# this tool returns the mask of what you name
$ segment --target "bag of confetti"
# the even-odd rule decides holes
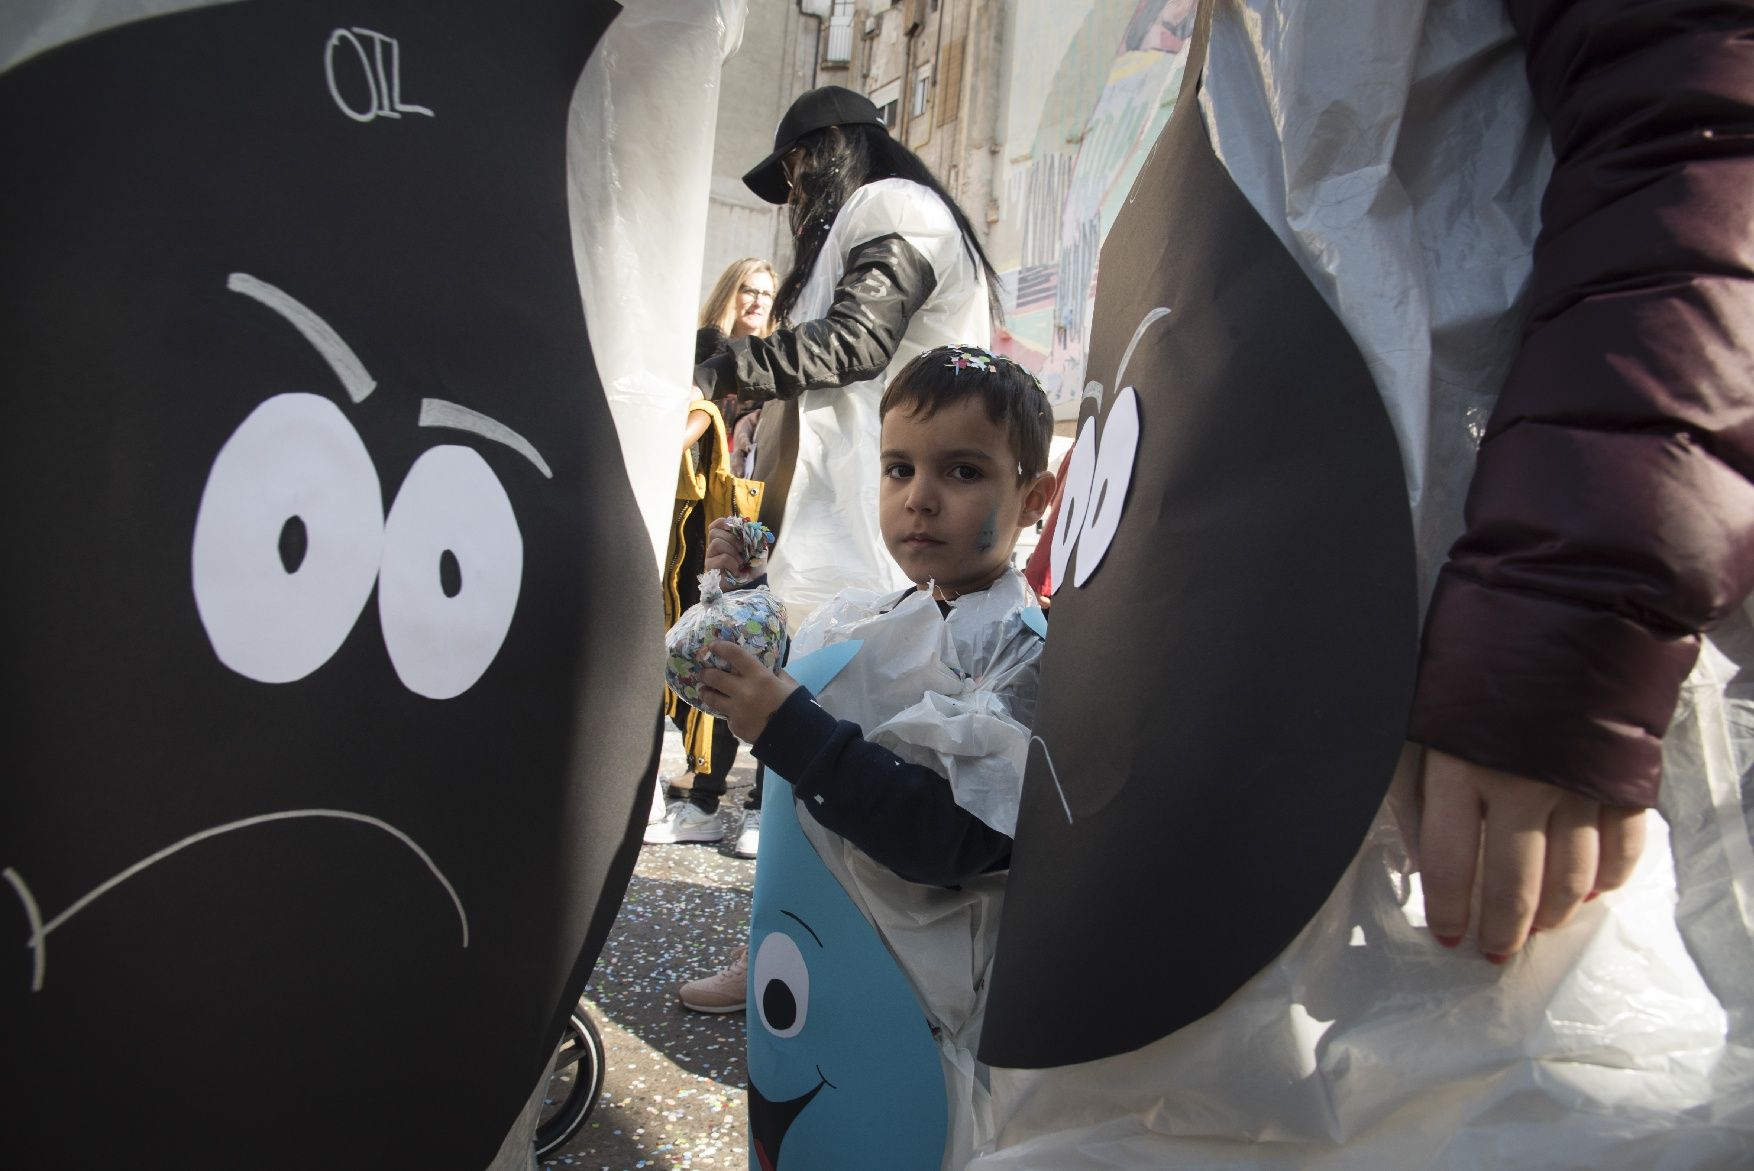
[[[766,567],[768,554],[774,539],[770,530],[758,520],[735,517],[730,517],[719,523],[719,527],[730,535],[737,547],[740,559],[738,568],[731,576],[732,584],[747,582],[759,576]]]
[[[787,643],[785,611],[780,600],[765,587],[750,589],[726,589],[721,571],[714,569],[700,576],[700,601],[684,613],[666,634],[666,681],[671,690],[688,705],[715,715],[699,698],[701,669],[708,665],[725,670],[729,665],[703,649],[718,640],[737,642],[769,668],[779,668]],[[772,535],[758,522],[738,520],[735,524],[740,556],[737,580],[746,580],[760,573]]]

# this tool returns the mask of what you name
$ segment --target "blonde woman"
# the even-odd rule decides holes
[[[767,260],[747,256],[730,264],[716,281],[701,309],[696,350],[697,364],[720,350],[730,339],[768,336],[774,328],[772,309],[779,284],[777,272]],[[725,412],[724,422],[732,437],[732,470],[735,475],[748,475],[749,455],[759,408],[739,410],[735,401],[718,403]],[[684,442],[686,447],[695,444],[710,426],[710,417],[700,410],[691,411]]]
[[[715,328],[729,339],[748,335],[766,337],[772,330],[771,311],[778,284],[777,270],[767,261],[753,256],[735,261],[726,268],[714,285],[702,307],[699,324],[702,329]]]
[[[666,712],[683,733],[690,778],[659,790],[643,840],[651,844],[721,841],[725,833],[718,808],[738,745],[725,723],[689,709],[666,692]],[[691,406],[683,442],[683,454],[665,578],[666,625],[698,600],[698,577],[702,570],[706,526],[736,507],[728,495],[703,482],[718,455],[716,439],[709,434],[721,405],[698,398]],[[750,257],[731,263],[715,283],[701,311],[696,361],[704,360],[732,338],[767,335],[772,330],[771,312],[778,276],[766,260]],[[759,790],[752,795],[735,846],[739,856],[753,857],[759,844]],[[732,475],[742,474],[735,458],[731,459]],[[725,417],[727,431],[738,420]]]

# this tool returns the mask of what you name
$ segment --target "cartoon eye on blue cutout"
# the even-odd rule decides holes
[[[768,935],[757,945],[753,978],[760,1021],[763,1027],[776,1038],[787,1039],[797,1036],[802,1030],[808,1017],[810,979],[809,970],[799,946],[789,935],[775,932]]]
[[[932,1171],[940,1166],[947,1133],[947,1097],[942,1068],[925,1014],[886,946],[815,852],[797,820],[791,783],[769,772],[764,789],[762,850],[757,865],[751,928],[752,958],[748,996],[761,1026],[748,1029],[750,1166],[765,1171],[797,1171],[831,1166],[839,1171]],[[859,652],[860,642],[830,645],[787,666],[788,673],[814,692],[820,690]]]
[[[520,593],[524,557],[521,532],[505,488],[480,454],[471,448],[445,444],[424,452],[411,467],[386,517],[376,467],[358,433],[338,405],[319,395],[286,392],[261,403],[227,440],[214,460],[197,515],[191,557],[196,606],[217,658],[233,671],[260,682],[287,683],[303,678],[327,662],[346,640],[376,585],[385,646],[399,679],[414,693],[433,699],[453,699],[474,685],[494,660],[507,635]],[[265,281],[237,272],[227,286],[277,312],[318,351],[355,404],[370,396],[377,384],[345,341],[311,309]],[[534,447],[504,424],[453,403],[426,398],[418,425],[469,431],[523,454],[545,478],[553,474]]]

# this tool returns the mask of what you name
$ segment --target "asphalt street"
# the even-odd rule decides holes
[[[745,1125],[744,1013],[713,1016],[684,1011],[675,998],[678,984],[718,969],[746,936],[755,862],[731,855],[743,801],[753,782],[753,759],[742,751],[729,777],[730,795],[720,808],[727,835],[721,844],[649,845],[643,847],[619,916],[585,992],[606,1049],[606,1080],[600,1101],[574,1140],[540,1160],[544,1167],[612,1171],[678,1169],[741,1171],[747,1167]],[[672,728],[665,736],[660,771],[666,777],[684,772],[680,738]]]

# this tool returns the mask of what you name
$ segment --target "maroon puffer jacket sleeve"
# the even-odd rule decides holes
[[[1543,203],[1527,334],[1487,429],[1468,498],[1465,530],[1441,574],[1426,623],[1410,736],[1415,740],[1483,765],[1554,783],[1616,806],[1653,806],[1660,780],[1660,742],[1704,630],[1739,604],[1754,584],[1754,104],[1754,5],[1742,0],[1513,0],[1507,5],[1525,44],[1534,98],[1551,127],[1556,163]]]

